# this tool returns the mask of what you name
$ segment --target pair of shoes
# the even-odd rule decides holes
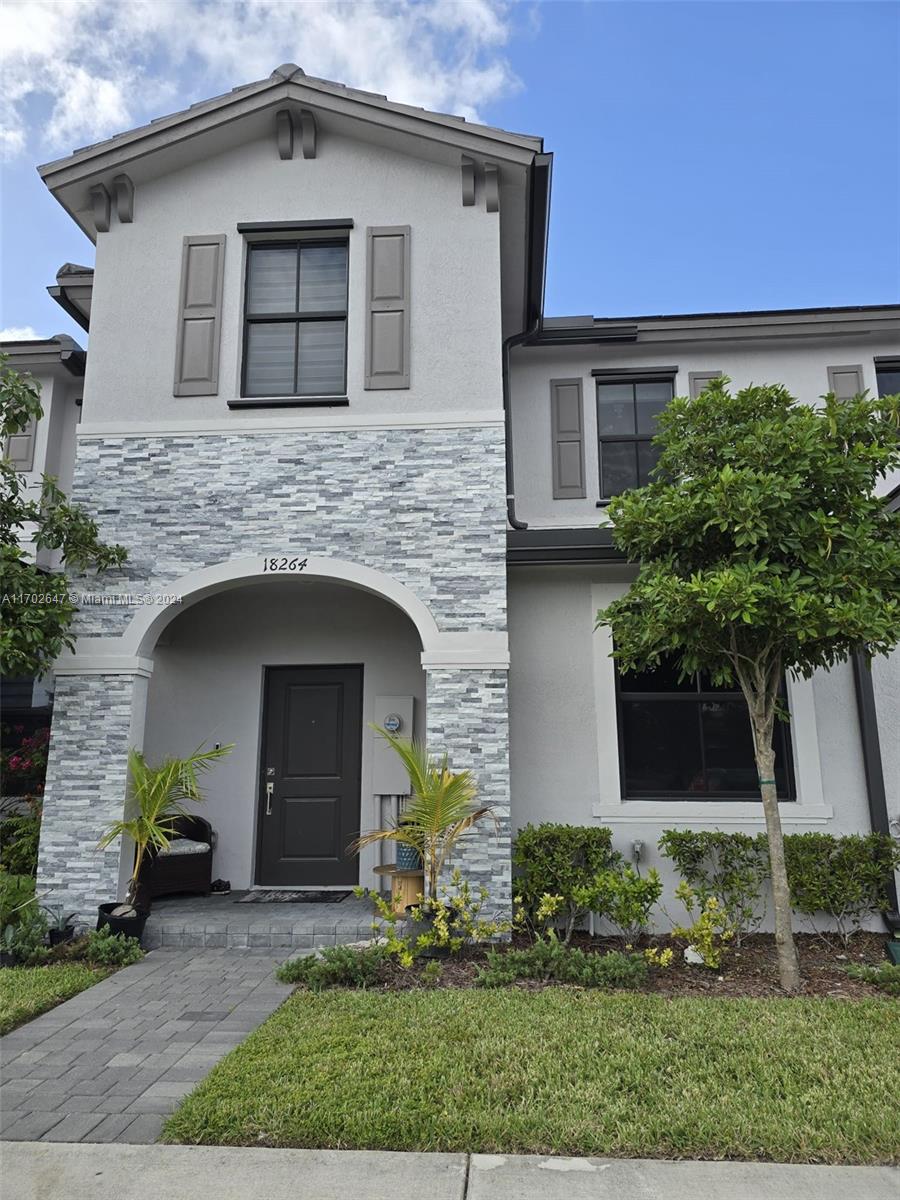
[[[210,887],[211,894],[228,895],[231,890],[230,881],[219,879],[213,881]]]

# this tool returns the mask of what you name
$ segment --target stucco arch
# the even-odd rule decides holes
[[[406,613],[418,631],[424,652],[434,650],[440,641],[440,632],[428,607],[407,587],[388,574],[366,566],[334,558],[308,556],[302,570],[291,572],[263,572],[264,557],[252,556],[234,559],[189,572],[168,585],[182,602],[161,606],[144,606],[139,608],[119,641],[118,652],[125,656],[150,657],[162,631],[185,608],[219,592],[273,578],[293,577],[301,587],[304,580],[315,579],[341,583],[382,597]]]

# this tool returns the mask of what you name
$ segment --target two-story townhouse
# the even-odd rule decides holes
[[[616,557],[603,512],[608,497],[647,478],[654,416],[674,393],[696,392],[711,375],[782,382],[811,404],[826,390],[896,389],[900,307],[611,319],[542,317],[551,160],[541,141],[435,114],[309,77],[289,63],[270,77],[41,167],[46,185],[97,246],[96,269],[60,275],[52,294],[91,329],[73,494],[95,514],[105,537],[129,547],[126,567],[83,586],[106,599],[80,610],[76,652],[58,663],[39,881],[85,913],[115,894],[129,851],[95,850],[101,828],[122,811],[129,745],[153,757],[186,753],[201,743],[236,743],[211,778],[209,815],[218,833],[215,870],[239,888],[375,886],[375,855],[347,856],[352,835],[380,823],[405,786],[369,724],[389,723],[472,767],[499,820],[468,835],[460,863],[502,909],[509,905],[511,832],[530,820],[610,824],[623,852],[641,842],[641,864],[658,864],[658,831],[678,824],[755,829],[763,825],[740,698],[664,678],[617,679],[605,635],[592,633],[595,609],[626,588],[633,568]],[[897,659],[874,672],[883,703],[875,721],[872,677],[849,665],[805,683],[786,682],[793,723],[780,744],[782,809],[787,829],[863,830],[898,816]]]

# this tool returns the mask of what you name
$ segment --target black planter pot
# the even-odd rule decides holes
[[[53,947],[69,942],[73,939],[75,930],[73,926],[68,926],[62,929],[51,929],[48,931],[49,945]]]
[[[0,967],[13,967],[17,965],[17,959],[14,953],[5,950],[0,952]]]
[[[140,940],[149,914],[148,910],[136,910],[136,915],[132,917],[112,916],[112,911],[119,906],[119,901],[100,905],[98,911],[97,929],[108,927],[113,934],[123,934],[128,937]]]

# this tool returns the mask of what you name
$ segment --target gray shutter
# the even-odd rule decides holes
[[[828,383],[828,390],[840,399],[848,399],[864,392],[863,370],[861,365],[827,367]]]
[[[553,499],[585,498],[584,431],[582,383],[581,379],[552,380],[550,384]]]
[[[218,376],[225,239],[224,235],[185,236],[183,246],[174,388],[173,394],[177,396],[202,395],[216,395],[218,391]]]
[[[410,388],[410,226],[370,227],[367,232],[366,327],[365,352],[365,388],[370,390]]]
[[[19,473],[31,471],[33,467],[37,419],[32,416],[23,430],[16,434],[8,436],[4,454]]]
[[[689,372],[689,392],[691,398],[697,398],[705,389],[712,380],[718,378],[722,375],[722,371],[710,371],[706,372]]]

